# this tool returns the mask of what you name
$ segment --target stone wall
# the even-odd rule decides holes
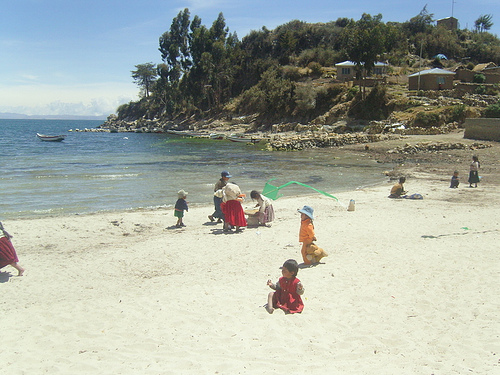
[[[464,125],[465,127],[464,138],[481,140],[500,141],[500,118],[466,118]]]

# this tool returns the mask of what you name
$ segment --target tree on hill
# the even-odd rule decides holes
[[[152,87],[157,78],[157,74],[156,67],[152,62],[147,62],[149,63],[135,65],[136,69],[137,70],[131,71],[134,81],[140,88],[146,98],[148,97]]]
[[[427,12],[427,3],[417,16],[413,17],[408,21],[404,23],[405,28],[407,29],[410,35],[414,35],[420,33],[428,33],[432,29],[434,20],[433,18],[434,14]]]
[[[492,15],[490,14],[486,14],[488,15],[480,15],[480,16],[475,22],[475,28],[477,32],[483,32],[489,30],[493,25],[492,19]]]
[[[363,14],[359,21],[343,18],[324,23],[310,23],[294,20],[270,30],[265,27],[252,31],[240,41],[235,33],[230,33],[221,12],[211,25],[205,27],[198,16],[191,17],[188,9],[179,12],[168,29],[159,38],[160,63],[139,64],[132,72],[134,79],[143,90],[144,96],[140,101],[123,105],[118,112],[118,118],[186,118],[194,114],[201,115],[211,112],[211,116],[238,109],[245,112],[257,110],[263,119],[311,119],[328,111],[328,106],[338,102],[337,87],[324,86],[332,77],[333,65],[348,58],[357,64],[359,79],[371,72],[376,61],[387,61],[402,68],[415,66],[415,54],[430,58],[441,52],[451,58],[470,57],[471,63],[490,61],[500,64],[500,39],[486,31],[492,24],[490,15],[480,16],[477,33],[467,30],[447,30],[433,25],[433,17],[425,6],[418,15],[403,23],[382,21],[382,15]],[[316,78],[321,78],[321,86],[317,85]]]
[[[381,21],[382,17],[381,13],[372,17],[371,15],[364,13],[359,21],[350,24],[344,29],[345,47],[346,53],[351,61],[355,63],[355,68],[357,72],[357,78],[363,80],[363,96],[365,92],[364,78],[373,71],[375,64],[378,60],[378,56],[385,52],[385,34],[384,32],[385,26]]]

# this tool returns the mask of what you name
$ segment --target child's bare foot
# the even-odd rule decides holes
[[[266,304],[265,307],[268,313],[271,314],[273,313],[274,309],[273,307],[268,304]]]
[[[23,269],[22,267],[19,271],[18,269],[18,276],[23,276],[23,275],[25,271],[24,267]]]

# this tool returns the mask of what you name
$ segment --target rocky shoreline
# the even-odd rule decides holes
[[[299,150],[311,148],[340,147],[355,144],[367,144],[392,139],[397,139],[409,135],[429,135],[446,134],[460,129],[460,124],[440,109],[448,107],[448,112],[457,105],[464,105],[457,110],[466,110],[469,117],[479,117],[483,108],[499,101],[497,96],[464,93],[456,90],[435,92],[430,91],[422,95],[407,96],[399,105],[401,109],[395,110],[387,120],[379,121],[356,121],[347,117],[346,107],[333,116],[319,117],[308,123],[303,124],[298,122],[286,121],[264,125],[258,114],[237,116],[226,113],[217,115],[206,113],[204,119],[194,115],[173,120],[157,119],[120,119],[115,115],[110,115],[104,123],[95,129],[75,129],[75,131],[157,133],[169,132],[180,135],[208,138],[216,134],[223,138],[236,134],[252,139],[252,143],[260,142],[262,147],[272,150]],[[415,122],[416,112],[433,112],[434,126],[419,127]],[[347,103],[340,103],[344,108]]]
[[[447,124],[441,127],[421,128],[407,128],[400,123],[394,124],[389,122],[373,121],[368,124],[364,123],[348,123],[344,121],[339,121],[333,125],[306,125],[298,123],[286,123],[274,124],[267,130],[257,127],[250,116],[224,120],[214,119],[197,121],[187,120],[176,123],[170,121],[164,122],[156,119],[131,121],[117,120],[114,116],[110,116],[107,121],[97,128],[93,129],[76,129],[72,131],[156,133],[169,132],[173,134],[188,136],[192,137],[209,138],[216,135],[223,139],[235,134],[240,134],[251,138],[253,143],[259,143],[266,149],[276,151],[291,151],[315,148],[340,147],[348,145],[363,144],[368,149],[368,144],[393,139],[399,139],[406,135],[421,135],[444,134],[458,129],[458,123]],[[463,147],[459,145],[455,147]]]

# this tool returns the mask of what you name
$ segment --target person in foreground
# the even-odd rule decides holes
[[[275,215],[273,206],[271,200],[257,191],[252,189],[250,196],[252,199],[258,201],[255,207],[259,207],[259,225],[269,225],[274,219]]]
[[[304,264],[309,265],[312,263],[307,257],[307,249],[310,244],[317,240],[315,235],[313,222],[314,218],[313,214],[314,212],[313,208],[309,206],[305,206],[297,211],[301,214],[301,222],[299,234],[299,240],[302,244],[301,252]]]
[[[178,199],[176,202],[174,210],[174,216],[178,218],[177,219],[176,227],[180,228],[186,226],[183,222],[184,211],[188,212],[188,205],[186,200],[187,196],[188,193],[183,190],[179,190],[181,191],[178,191]]]
[[[10,265],[15,268],[18,272],[18,276],[23,276],[25,269],[18,264],[19,260],[15,250],[10,240],[13,237],[7,232],[6,232],[1,222],[0,223],[0,269],[6,266],[6,265]]]
[[[268,301],[266,309],[271,315],[275,309],[279,308],[283,310],[287,313],[302,313],[304,306],[301,296],[304,292],[304,288],[300,280],[296,277],[298,272],[298,265],[296,261],[292,259],[288,259],[282,266],[282,276],[275,285],[272,281],[268,279],[267,284],[275,292],[270,292],[268,296]]]

